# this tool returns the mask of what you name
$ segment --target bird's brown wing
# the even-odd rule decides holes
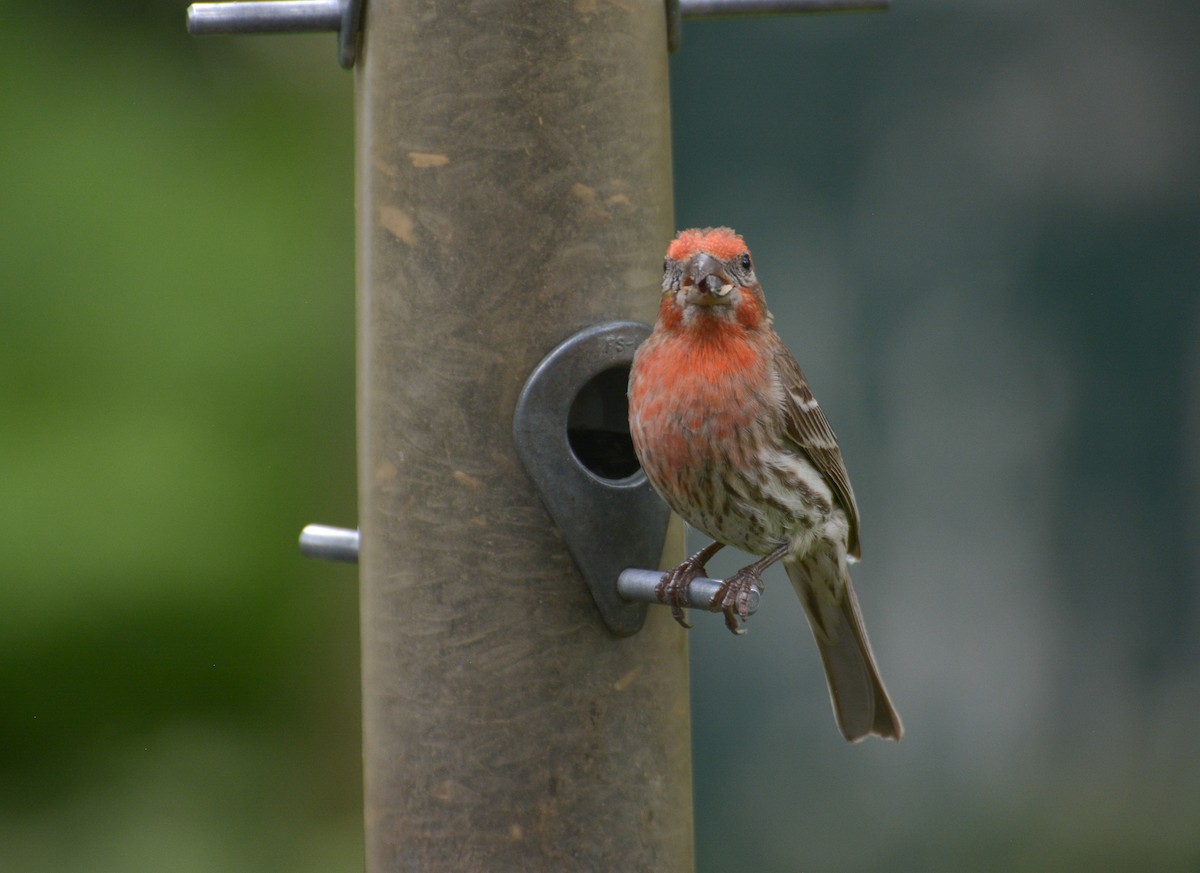
[[[848,554],[856,559],[861,556],[859,537],[859,516],[853,492],[836,437],[798,365],[789,353],[781,347],[776,359],[777,371],[784,391],[782,412],[786,434],[804,453],[830,486],[836,499],[847,515],[849,524]]]

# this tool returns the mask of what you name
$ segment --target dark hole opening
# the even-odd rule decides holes
[[[568,414],[567,433],[570,448],[581,464],[598,477],[611,480],[625,479],[635,474],[639,469],[628,426],[628,409],[627,388],[630,370],[629,366],[617,366],[601,372],[584,385],[573,402]]]

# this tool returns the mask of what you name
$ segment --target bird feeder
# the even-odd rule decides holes
[[[692,870],[693,841],[686,639],[662,607],[646,607],[664,567],[684,558],[682,531],[648,489],[629,444],[624,395],[631,353],[656,314],[662,250],[673,234],[667,59],[684,17],[885,7],[887,2],[820,0],[631,0],[623,3],[480,0],[467,4],[383,0],[277,0],[193,5],[188,26],[195,33],[337,30],[339,62],[354,69],[356,89],[359,530],[311,527],[301,540],[307,554],[359,563],[362,628],[364,796],[367,872],[493,870]],[[698,579],[688,597],[705,607],[716,584]]]

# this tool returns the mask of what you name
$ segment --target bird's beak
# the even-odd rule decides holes
[[[682,285],[687,303],[705,306],[726,303],[733,286],[725,275],[723,265],[714,257],[705,253],[700,253],[691,258],[685,266],[682,279]]]

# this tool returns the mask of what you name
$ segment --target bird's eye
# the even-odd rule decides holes
[[[745,270],[750,270],[752,265],[751,258],[749,253],[743,253],[740,259],[740,263],[741,267]]]

